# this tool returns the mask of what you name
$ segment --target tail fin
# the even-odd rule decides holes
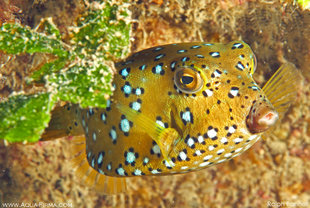
[[[45,130],[45,132],[41,135],[41,139],[39,140],[43,141],[60,138],[62,137],[79,135],[83,134],[83,130],[79,117],[80,113],[80,109],[78,105],[74,104],[67,104],[61,107],[56,107],[52,112],[52,117],[49,123],[49,125]]]
[[[71,149],[72,161],[73,169],[75,169],[77,177],[87,185],[93,188],[97,191],[106,194],[116,194],[124,192],[126,189],[126,178],[116,177],[106,176],[98,172],[91,167],[88,163],[86,155],[86,146],[85,137],[81,136],[77,136],[72,141],[74,146]]]

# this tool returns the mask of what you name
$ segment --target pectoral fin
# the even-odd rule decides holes
[[[170,161],[169,154],[173,149],[175,143],[180,137],[179,133],[173,128],[165,128],[160,125],[154,121],[144,114],[136,111],[130,108],[129,107],[118,103],[117,107],[121,113],[122,113],[130,120],[151,136],[151,137],[157,144],[158,145],[165,160],[169,162]]]
[[[286,63],[281,66],[271,78],[267,82],[262,89],[266,95],[268,99],[279,114],[280,119],[297,97],[298,87],[301,83],[302,77],[300,73],[292,63]]]

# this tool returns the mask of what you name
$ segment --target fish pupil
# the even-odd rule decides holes
[[[187,85],[193,82],[194,78],[190,76],[182,76],[181,78],[181,82],[186,85]]]

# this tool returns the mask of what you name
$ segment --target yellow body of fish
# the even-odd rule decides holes
[[[106,109],[91,108],[87,109],[79,109],[77,105],[67,106],[57,112],[63,119],[61,126],[58,118],[52,120],[46,135],[53,130],[53,126],[63,130],[69,135],[85,134],[86,140],[86,150],[81,148],[83,155],[78,157],[77,162],[87,156],[88,163],[79,163],[80,169],[85,169],[90,166],[97,171],[89,176],[97,183],[105,186],[104,191],[115,192],[121,191],[124,187],[121,182],[111,182],[114,177],[119,177],[149,175],[163,175],[181,173],[197,170],[226,161],[239,155],[253,145],[268,128],[274,124],[281,114],[286,110],[296,94],[295,88],[288,88],[294,84],[294,67],[288,64],[278,70],[264,90],[260,89],[252,78],[256,65],[255,57],[249,46],[241,41],[235,41],[227,44],[201,42],[163,45],[138,52],[129,57],[126,61],[116,64],[118,72],[114,78],[115,92],[108,102]],[[115,187],[110,191],[109,183]],[[103,175],[112,177],[100,179]]]

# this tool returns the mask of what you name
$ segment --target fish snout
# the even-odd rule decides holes
[[[253,104],[249,114],[246,119],[246,123],[248,128],[251,133],[259,133],[263,132],[267,130],[276,123],[276,122],[279,118],[279,116],[278,112],[274,109],[272,105],[266,102],[258,102],[258,101]]]

